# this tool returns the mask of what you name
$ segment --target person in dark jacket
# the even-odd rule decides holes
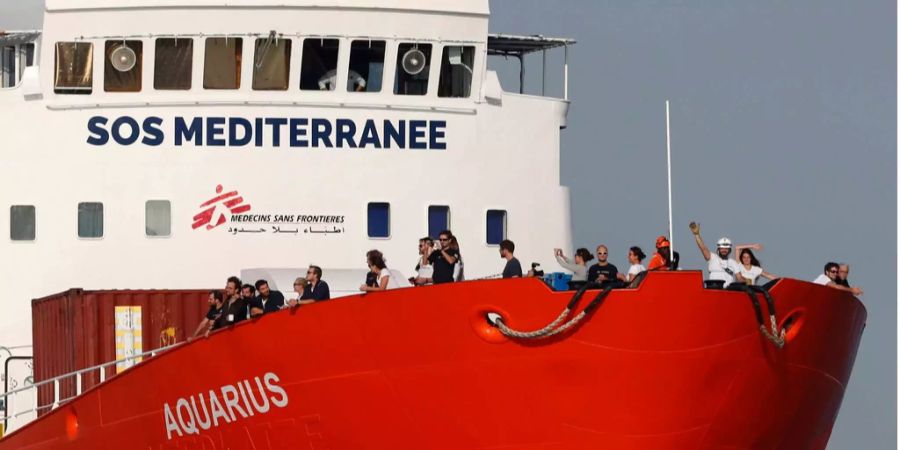
[[[247,319],[247,302],[240,296],[241,284],[241,280],[235,276],[228,278],[224,291],[226,299],[223,307],[224,311],[217,320],[214,329],[222,328],[223,327],[233,325]]]
[[[256,290],[258,294],[253,300],[250,307],[250,313],[251,317],[256,317],[268,313],[277,311],[284,307],[285,303],[284,295],[280,292],[276,290],[270,290],[267,280],[260,279],[255,284]]]
[[[330,292],[328,284],[322,280],[322,269],[318,266],[312,265],[308,267],[307,276],[308,284],[301,299],[301,300],[324,301],[330,299]],[[301,302],[302,304],[306,302]]]

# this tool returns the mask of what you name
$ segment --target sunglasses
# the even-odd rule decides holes
[[[601,255],[606,255],[609,253],[605,252],[599,252],[596,254]]]
[[[829,270],[828,273],[838,273],[838,270]]]
[[[443,239],[439,239],[439,241],[444,242],[448,242],[451,240],[449,239],[445,239],[441,238]]]

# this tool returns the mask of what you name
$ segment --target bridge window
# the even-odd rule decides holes
[[[111,40],[106,42],[105,47],[104,82],[104,90],[108,92],[140,92],[142,85],[142,41],[136,40]]]
[[[192,83],[193,39],[187,38],[156,38],[154,76],[154,90],[190,90]]]
[[[36,230],[36,220],[35,207],[32,205],[14,205],[10,207],[10,239],[14,241],[31,241],[35,240]]]
[[[166,237],[171,236],[171,202],[167,200],[148,200],[145,205],[145,224],[146,236],[151,237]]]
[[[471,91],[475,51],[474,46],[446,46],[443,50],[441,69],[438,92],[438,97],[469,98]]]
[[[386,43],[384,41],[354,40],[351,45],[350,61],[347,90],[353,92],[380,92],[382,88]]]
[[[396,76],[395,80],[394,93],[398,95],[426,95],[428,90],[428,84],[432,46],[432,44],[401,43],[398,48]]]
[[[83,202],[78,204],[78,236],[82,238],[99,238],[103,237],[104,227],[103,204],[98,202]]]
[[[90,94],[92,90],[93,44],[85,42],[56,42],[54,90],[56,94]]]
[[[507,232],[507,212],[504,210],[488,210],[486,217],[486,240],[488,245],[498,245],[506,238]]]
[[[287,90],[289,81],[289,73],[292,41],[288,39],[281,39],[272,35],[266,38],[260,38],[256,40],[253,73],[253,90]]]
[[[207,38],[204,62],[204,89],[239,89],[241,81],[241,66],[243,38]]]
[[[0,88],[6,88],[16,86],[16,77],[18,72],[17,63],[17,52],[15,46],[0,46]]]
[[[437,239],[442,231],[450,229],[450,215],[449,206],[435,206],[433,205],[428,207],[428,236]]]
[[[368,236],[371,238],[390,238],[390,203],[376,203],[368,203]]]
[[[339,48],[339,39],[308,38],[304,40],[301,70],[300,90],[334,90],[337,76],[337,67]]]

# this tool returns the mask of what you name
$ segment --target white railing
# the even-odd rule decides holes
[[[106,369],[117,364],[128,362],[136,359],[151,358],[161,353],[184,344],[183,342],[150,351],[79,370],[13,390],[0,395],[0,399],[5,406],[4,416],[0,417],[0,422],[6,424],[11,420],[31,414],[35,414],[48,409],[52,410],[76,398],[82,394],[83,377],[95,371],[99,372],[99,385],[107,380]],[[17,412],[15,400],[16,396],[33,391],[35,397],[34,406]],[[53,385],[53,398],[52,402],[42,405],[37,394],[39,387]],[[74,378],[75,383],[75,395],[61,398],[61,382]],[[6,434],[12,430],[11,426],[5,429]]]

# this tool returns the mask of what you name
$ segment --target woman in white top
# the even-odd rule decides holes
[[[593,259],[593,256],[589,250],[585,248],[580,248],[575,251],[574,263],[569,261],[567,257],[563,253],[562,249],[558,248],[554,250],[557,262],[564,268],[573,272],[572,281],[587,281],[588,268],[587,263]]]
[[[755,256],[751,249],[762,250],[762,245],[758,244],[750,244],[748,245],[740,245],[736,247],[735,258],[739,266],[739,271],[736,275],[736,281],[745,283],[749,285],[754,285],[758,277],[761,276],[770,280],[776,280],[778,277],[762,269],[760,263]]]
[[[618,276],[619,280],[628,283],[632,282],[638,274],[647,270],[645,266],[642,263],[646,256],[640,247],[634,246],[629,249],[628,258],[630,266],[627,274],[619,273]]]
[[[392,289],[400,288],[401,285],[396,277],[392,276],[391,272],[386,266],[383,255],[379,250],[372,250],[367,253],[367,262],[370,269],[376,275],[377,285],[373,287],[368,286],[364,284],[360,286],[360,291],[366,292],[381,291]]]

